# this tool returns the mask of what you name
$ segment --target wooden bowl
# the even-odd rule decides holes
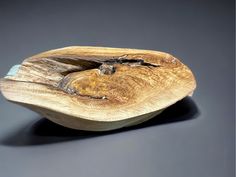
[[[86,46],[73,46],[64,48],[48,51],[35,55],[24,60],[21,65],[14,65],[4,79],[0,79],[0,89],[5,98],[10,101],[19,104],[39,113],[50,120],[63,126],[75,129],[95,131],[105,131],[138,124],[148,120],[160,113],[166,108],[187,96],[192,94],[197,85],[193,74],[190,69],[176,58],[167,53],[155,51],[121,48],[92,47]]]

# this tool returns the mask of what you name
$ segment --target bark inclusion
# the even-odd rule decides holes
[[[115,73],[116,71],[116,66],[119,65],[125,65],[131,67],[139,67],[139,66],[152,68],[154,67],[158,67],[161,65],[158,65],[146,62],[142,59],[133,59],[120,58],[116,59],[110,59],[98,61],[99,60],[91,60],[89,61],[90,63],[89,67],[84,68],[82,71],[94,69],[98,69],[100,75],[111,75]],[[100,100],[107,100],[109,99],[106,95],[98,96],[87,94],[82,94],[79,89],[75,87],[73,82],[76,78],[76,72],[80,72],[81,70],[80,71],[76,70],[71,70],[62,73],[64,77],[60,82],[58,86],[61,89],[67,93],[71,95],[75,95],[88,98]]]

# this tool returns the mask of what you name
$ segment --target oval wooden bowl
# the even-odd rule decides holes
[[[95,131],[105,131],[138,124],[148,120],[160,113],[166,108],[187,96],[192,94],[197,85],[193,74],[190,69],[176,58],[167,53],[157,51],[119,48],[115,48],[80,46],[69,47],[47,51],[28,58],[23,61],[21,65],[14,66],[4,78],[0,80],[0,89],[5,98],[10,101],[19,104],[39,113],[50,120],[63,126],[75,129]]]

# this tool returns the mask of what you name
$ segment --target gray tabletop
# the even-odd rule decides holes
[[[215,0],[175,1],[168,0],[158,1],[86,1],[82,0],[78,1],[45,1],[15,1],[2,0],[0,4],[0,52],[1,56],[0,77],[4,76],[12,65],[21,63],[24,58],[43,51],[66,46],[77,45],[108,46],[159,50],[170,53],[179,58],[192,69],[196,76],[198,87],[192,98],[186,98],[169,108],[159,116],[141,125],[116,131],[104,133],[93,133],[70,130],[50,122],[31,111],[8,102],[0,95],[0,177],[7,177],[89,177],[208,177],[234,177],[234,52],[234,1]]]

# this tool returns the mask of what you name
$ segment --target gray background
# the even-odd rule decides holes
[[[12,65],[22,62],[24,58],[46,50],[73,45],[87,45],[152,49],[168,52],[179,58],[192,69],[196,76],[198,87],[193,97],[184,99],[164,112],[161,116],[139,126],[106,133],[91,133],[66,129],[50,122],[31,111],[5,101],[1,94],[0,99],[0,177],[65,177],[84,176],[120,177],[234,177],[234,28],[234,1],[220,0],[173,1],[169,0],[157,1],[92,1],[88,0],[72,1],[48,1],[44,0],[36,1],[16,1],[6,0],[0,2],[0,77],[4,76]]]

